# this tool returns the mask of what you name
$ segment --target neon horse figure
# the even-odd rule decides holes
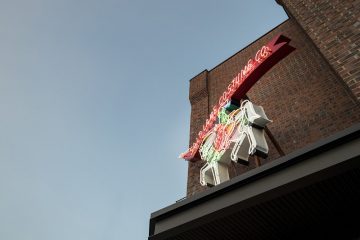
[[[247,100],[242,102],[240,107],[236,106],[230,101],[219,111],[218,118],[218,123],[206,135],[199,149],[201,159],[207,162],[200,170],[200,183],[204,186],[212,186],[217,185],[225,181],[229,180],[229,173],[228,169],[231,161],[238,163],[248,163],[249,156],[254,154],[266,158],[268,153],[268,147],[264,133],[264,128],[268,122],[272,122],[267,117],[262,107],[254,104]]]

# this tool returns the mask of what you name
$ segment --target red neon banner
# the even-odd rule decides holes
[[[206,121],[196,140],[190,148],[186,152],[181,154],[180,157],[191,161],[195,161],[200,160],[198,150],[205,136],[214,126],[220,109],[231,99],[241,100],[253,85],[270,69],[281,60],[296,49],[289,45],[290,39],[283,35],[279,35],[274,38],[266,45],[262,47],[256,53],[254,59],[249,59],[247,63],[241,71],[236,76],[229,85],[227,89],[220,98],[218,102],[214,107],[209,117]]]

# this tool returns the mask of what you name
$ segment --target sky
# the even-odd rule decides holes
[[[147,239],[150,214],[175,202],[186,195],[187,162],[178,158],[179,154],[187,149],[189,140],[190,104],[188,100],[189,80],[205,69],[211,69],[288,18],[276,1],[258,0],[251,1],[237,0],[218,1],[112,0],[0,0],[0,240],[92,240]]]

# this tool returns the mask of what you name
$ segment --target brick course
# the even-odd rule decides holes
[[[297,49],[276,65],[261,78],[248,93],[248,97],[255,103],[264,107],[266,113],[273,122],[268,126],[286,154],[296,150],[316,141],[331,135],[356,123],[360,122],[360,107],[357,94],[360,86],[356,85],[359,81],[359,66],[357,58],[360,49],[354,49],[351,44],[358,44],[359,39],[351,40],[344,51],[349,52],[348,55],[340,54],[336,51],[328,49],[333,54],[325,54],[307,32],[315,27],[312,22],[318,20],[303,17],[309,10],[304,6],[306,1],[284,1],[290,4],[289,10],[297,9],[297,16],[301,15],[307,28],[303,28],[295,18],[291,18],[228,59],[210,71],[205,70],[191,80],[189,97],[191,104],[190,145],[192,144],[210,113],[209,109],[216,104],[219,98],[233,78],[245,65],[249,58],[252,58],[257,51],[277,34],[281,33],[292,39],[290,44]],[[189,162],[187,192],[188,196],[206,189],[199,184],[199,171],[204,162],[199,161],[194,163]],[[235,163],[230,170],[231,178],[255,167],[254,161],[250,158],[250,166],[244,166]],[[268,138],[269,148],[269,157],[261,162],[265,164],[279,157],[278,153]],[[335,46],[333,41],[327,40],[327,45]],[[345,70],[337,72],[338,67]],[[326,8],[322,14],[326,16]],[[329,6],[325,4],[319,8]],[[345,37],[342,41],[348,41]],[[339,63],[334,65],[334,61]]]

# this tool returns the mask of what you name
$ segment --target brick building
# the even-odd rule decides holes
[[[273,122],[267,126],[277,142],[272,141],[267,134],[267,141],[269,145],[269,157],[261,160],[260,168],[252,158],[249,166],[233,165],[230,170],[231,181],[212,188],[202,187],[199,182],[199,173],[204,161],[189,162],[187,189],[187,199],[151,214],[149,239],[268,239],[301,238],[313,236],[321,238],[338,235],[345,239],[359,239],[360,233],[350,219],[360,213],[358,203],[360,199],[360,192],[357,187],[360,182],[359,156],[360,104],[360,1],[312,0],[278,0],[290,18],[211,70],[205,70],[190,80],[189,100],[191,104],[190,146],[194,141],[214,106],[231,81],[262,46],[279,33],[291,38],[291,45],[297,49],[269,70],[247,93],[247,97],[253,102],[264,107],[266,113]],[[309,235],[308,229],[312,230],[314,235]],[[282,150],[275,147],[276,142]]]

